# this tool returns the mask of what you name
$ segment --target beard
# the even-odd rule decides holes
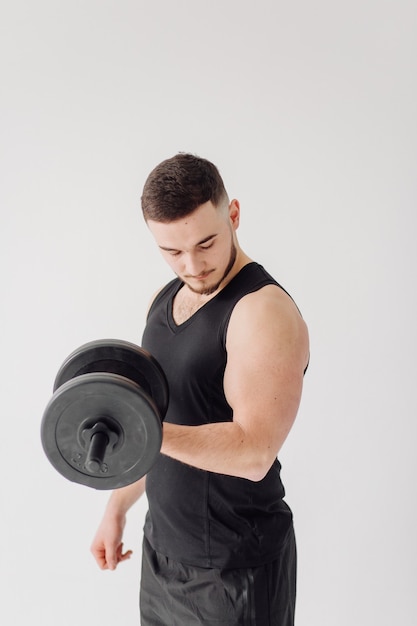
[[[184,281],[187,286],[192,292],[200,295],[204,295],[208,296],[216,292],[222,283],[227,277],[231,271],[235,263],[237,255],[237,249],[232,239],[231,243],[231,247],[229,259],[225,269],[220,279],[214,283],[209,285],[203,285],[199,288],[196,288],[189,284],[188,282]]]

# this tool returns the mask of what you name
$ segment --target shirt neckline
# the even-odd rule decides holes
[[[168,300],[167,307],[167,317],[170,328],[175,332],[180,331],[190,325],[199,315],[200,311],[203,311],[211,303],[217,301],[219,297],[227,291],[236,280],[239,277],[249,268],[258,265],[253,260],[242,267],[239,271],[227,284],[224,288],[220,290],[218,294],[209,300],[195,311],[190,317],[180,324],[176,324],[173,314],[173,308],[174,300],[180,290],[184,286],[184,282],[179,279],[175,289]]]

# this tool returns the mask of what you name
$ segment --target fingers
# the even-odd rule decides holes
[[[130,559],[130,558],[132,554],[132,550],[129,550],[124,553],[123,552],[123,543],[121,543],[118,548],[117,551],[117,563],[116,565],[120,562]]]
[[[115,570],[118,564],[123,561],[130,559],[133,552],[130,550],[123,552],[123,543],[120,543],[115,550],[113,545],[103,545],[97,546],[93,544],[91,551],[100,569],[105,570]]]
[[[118,548],[117,552],[117,556],[118,562],[123,561],[130,558],[131,554],[132,554],[132,550],[129,550],[124,553],[123,552],[123,543],[121,543]]]
[[[120,543],[117,548],[115,552],[113,551],[108,551],[106,559],[107,566],[105,569],[115,570],[118,564],[126,560],[130,559],[133,551],[129,550],[124,553],[123,550],[123,543]]]
[[[105,549],[91,547],[91,551],[98,565],[102,570],[107,569],[108,569],[108,564],[106,556],[106,552]]]

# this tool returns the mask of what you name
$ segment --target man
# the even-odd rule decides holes
[[[149,311],[142,344],[159,362],[167,376],[171,396],[164,424],[161,454],[146,478],[112,493],[91,549],[101,569],[113,569],[132,553],[123,551],[122,536],[128,510],[146,489],[149,504],[144,533],[141,588],[141,624],[187,626],[215,624],[220,625],[293,626],[294,620],[296,573],[296,551],[291,512],[285,501],[277,455],[296,417],[309,356],[308,333],[298,309],[287,292],[240,248],[237,237],[240,215],[239,201],[228,197],[216,166],[191,154],[179,154],[157,166],[148,177],[143,190],[142,209],[147,224],[165,260],[177,276],[155,296]]]

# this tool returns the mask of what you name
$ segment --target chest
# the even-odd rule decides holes
[[[231,410],[224,395],[223,380],[227,357],[223,339],[224,312],[218,310],[213,300],[205,306],[198,306],[196,302],[184,301],[174,303],[168,300],[160,306],[154,308],[149,315],[142,339],[142,346],[154,356],[164,371],[168,381],[170,401],[165,419],[169,422],[193,426],[209,422],[231,420]],[[180,319],[185,321],[178,323]]]
[[[174,321],[177,325],[181,325],[191,318],[194,314],[208,302],[211,298],[206,296],[206,297],[186,293],[184,289],[181,289],[175,297],[172,306],[172,314]]]

